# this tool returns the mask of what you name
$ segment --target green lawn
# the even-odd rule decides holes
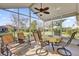
[[[45,34],[46,35],[52,35],[54,34],[50,31],[46,31]]]
[[[45,31],[44,34],[47,35],[52,35],[54,34],[50,31]],[[7,32],[7,33],[11,33],[15,36],[13,37],[17,37],[17,32]],[[31,34],[33,33],[27,32],[23,32],[26,37],[30,34]],[[68,36],[72,36],[66,32],[62,32],[63,35]],[[75,38],[79,39],[79,33],[75,35]],[[4,35],[5,33],[0,33],[0,35]],[[43,32],[42,33],[43,35]]]
[[[17,37],[17,32],[3,32],[5,33],[0,33],[0,35],[9,34],[7,33],[12,33],[14,37]],[[23,32],[25,36],[29,35],[31,33],[27,32]]]

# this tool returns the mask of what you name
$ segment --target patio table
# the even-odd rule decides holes
[[[46,37],[44,41],[48,41],[52,46],[54,52],[55,51],[54,46],[54,44],[61,42],[61,37],[57,36],[52,36],[54,37]]]

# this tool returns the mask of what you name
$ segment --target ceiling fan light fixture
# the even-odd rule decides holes
[[[35,12],[35,14],[40,13],[50,14],[50,12],[48,12],[49,7],[44,7],[43,9],[42,4],[41,2],[41,7],[40,8],[36,8],[35,6],[34,10],[35,9],[39,12]]]
[[[42,14],[39,15],[42,16]]]

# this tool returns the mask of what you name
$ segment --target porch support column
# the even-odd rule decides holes
[[[29,8],[29,23],[30,21],[29,26],[30,24],[29,31],[29,40],[31,43],[31,10]]]

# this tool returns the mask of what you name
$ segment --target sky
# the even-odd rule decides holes
[[[76,16],[72,16],[72,17],[63,18],[66,20],[62,23],[62,27],[76,27],[77,25],[77,23]]]
[[[8,24],[12,24],[11,18],[12,20],[12,14],[15,14],[7,11],[1,10],[0,11],[0,26],[2,26]],[[28,18],[29,15],[29,9],[27,8],[21,8],[20,7],[19,12],[23,14],[28,15],[28,16],[26,16],[20,15],[27,19],[29,19],[29,17]],[[31,16],[36,17],[31,19],[36,20],[38,19],[35,19],[39,17],[38,16],[34,14],[33,13],[32,9],[31,12],[32,13]],[[16,9],[7,9],[15,12],[18,12],[18,10]]]
[[[1,10],[0,11],[0,26],[2,26],[8,24],[12,24],[11,18],[12,20],[12,14],[15,14],[7,11]],[[67,19],[62,23],[62,27],[70,27],[77,26],[77,23],[76,18],[76,17],[74,16],[65,18],[63,19]],[[29,15],[29,9],[27,8],[20,8],[19,12],[26,15]],[[31,13],[33,14],[30,14],[34,17],[36,17],[31,19],[33,20],[37,20],[37,23],[39,23],[38,25],[39,27],[41,23],[42,25],[42,21],[41,21],[37,19],[35,19],[35,18],[39,18],[36,14],[35,15],[31,9]],[[16,9],[8,9],[12,11],[18,12],[18,10]],[[29,19],[30,18],[26,16],[22,16],[24,17]]]

